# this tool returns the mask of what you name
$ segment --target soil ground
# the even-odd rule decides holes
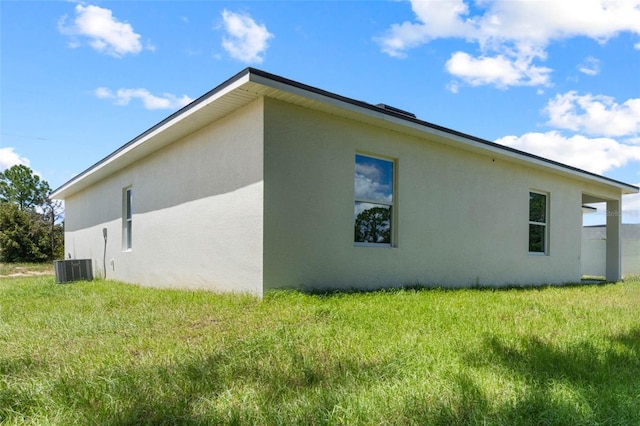
[[[49,263],[36,264],[20,263],[0,263],[0,277],[18,277],[23,276],[46,275],[53,275],[54,271],[53,262]]]

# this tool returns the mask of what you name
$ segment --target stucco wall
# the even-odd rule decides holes
[[[160,150],[87,189],[67,198],[65,249],[73,258],[92,258],[96,277],[104,273],[102,228],[107,227],[106,277],[147,285],[218,290],[246,291],[259,295],[266,289],[282,287],[364,289],[418,284],[450,287],[574,282],[580,279],[583,194],[610,200],[619,197],[614,190],[508,161],[503,157],[470,152],[431,140],[374,126],[267,98],[261,99]],[[393,248],[354,246],[354,170],[356,153],[393,159],[396,168]],[[529,191],[549,193],[549,255],[528,254]],[[123,188],[133,188],[133,251],[123,250]]]
[[[582,274],[593,276],[604,276],[606,269],[605,258],[606,260],[606,230],[605,226],[587,226],[583,228],[582,241]],[[621,231],[622,273],[624,277],[640,275],[640,224],[622,224]]]
[[[93,258],[95,272],[99,277],[103,272],[103,226],[108,229],[106,264],[106,277],[145,285],[222,290],[246,291],[262,295],[263,173],[263,102],[259,100],[246,107],[172,144],[93,186],[67,199],[65,250],[73,258]],[[133,250],[123,251],[122,190],[130,185],[133,190]]]
[[[500,159],[468,152],[430,141],[352,121],[274,100],[267,100],[265,111],[265,267],[264,278],[265,288],[291,287],[324,288],[369,288],[417,284],[453,287],[479,285],[561,283],[580,279],[581,204],[581,188],[576,181],[513,164]],[[356,152],[395,159],[396,169],[396,239],[392,248],[354,247],[354,159]],[[530,189],[550,193],[550,244],[548,256],[528,254],[528,206]]]

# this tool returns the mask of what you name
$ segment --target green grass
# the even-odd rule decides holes
[[[270,292],[262,301],[246,295],[219,295],[203,292],[150,289],[108,281],[55,285],[53,277],[0,278],[0,424],[100,424],[117,425],[150,424],[396,424],[615,425],[640,424],[640,278],[616,284],[531,289],[489,290],[403,290],[347,294],[311,295],[290,291]]]

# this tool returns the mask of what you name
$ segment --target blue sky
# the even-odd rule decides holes
[[[640,184],[640,0],[548,0],[329,1],[94,1],[0,1],[1,55],[0,96],[0,170],[22,162],[36,171],[55,188],[189,102],[249,65],[329,91],[371,103],[385,103],[414,113],[421,119],[536,154],[636,185]],[[623,222],[640,222],[640,196],[623,199]],[[604,222],[604,214],[589,215],[591,224]]]

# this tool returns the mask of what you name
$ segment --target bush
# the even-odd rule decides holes
[[[0,261],[7,262],[42,262],[51,259],[51,236],[47,225],[37,213],[27,210],[21,210],[17,204],[4,202],[0,204]]]

